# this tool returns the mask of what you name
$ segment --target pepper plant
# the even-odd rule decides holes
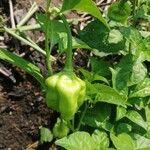
[[[3,30],[18,39],[34,48],[45,56],[48,73],[47,78],[42,75],[39,68],[33,64],[6,50],[0,48],[0,58],[20,67],[36,78],[42,87],[46,103],[49,108],[59,112],[60,116],[54,126],[52,130],[45,128],[41,128],[41,142],[50,142],[55,138],[55,144],[60,146],[68,150],[82,150],[86,149],[93,150],[111,150],[115,149],[120,150],[146,150],[150,149],[150,97],[150,80],[149,76],[150,46],[150,34],[148,21],[150,18],[150,3],[145,0],[119,0],[111,4],[103,17],[96,5],[92,0],[63,0],[61,8],[54,8],[50,7],[51,1],[47,0],[47,6],[45,9],[45,14],[39,13],[36,14],[37,23],[33,26],[25,26],[24,24],[37,8],[35,3],[25,18],[17,25],[16,29],[11,29],[4,26]],[[83,11],[91,15],[94,19],[79,31],[79,35],[75,37],[71,35],[71,30],[68,21],[65,17],[65,13],[70,10]],[[79,68],[75,74],[73,67],[72,50],[78,48],[90,51],[92,55],[89,59],[90,63],[90,68]],[[51,63],[56,60],[51,54],[52,49],[57,44],[60,51],[66,52],[66,62],[64,68],[61,72],[53,74]],[[32,29],[39,29],[45,33],[45,50],[41,48],[29,38],[21,36],[24,31]],[[76,74],[78,71],[78,78]]]

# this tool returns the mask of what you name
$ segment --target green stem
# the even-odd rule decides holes
[[[71,131],[74,132],[74,129],[70,121],[67,121],[67,124]]]
[[[88,106],[87,101],[85,104],[85,107],[81,115],[78,125],[76,130],[78,131],[80,129],[82,122],[83,119],[87,110]]]
[[[18,35],[12,30],[6,27],[4,27],[4,30],[11,35],[19,40],[32,47],[39,52],[44,55],[46,55],[46,52],[42,49],[35,43],[27,40],[28,39],[25,39],[22,37]],[[56,59],[52,56],[50,56],[50,60],[54,60],[53,61]]]
[[[51,1],[52,0],[47,0],[46,13],[46,26],[45,41],[45,45],[46,57],[46,61],[48,72],[48,76],[52,75],[52,70],[50,58],[50,55],[52,47],[53,46],[49,47],[49,22],[50,16],[49,9]]]
[[[72,120],[72,127],[74,131],[75,125],[75,115],[74,118]]]
[[[13,30],[19,30],[20,32],[32,30],[36,30],[41,28],[40,24],[35,24],[33,25],[29,25],[18,27],[15,29]]]
[[[67,41],[68,41],[67,45],[67,49],[66,53],[67,53],[66,61],[64,70],[71,72],[73,72],[72,57],[72,37],[71,30],[67,21],[64,15],[61,15],[62,20],[65,26],[67,33]]]
[[[13,32],[17,31],[24,32],[22,31],[36,30],[41,28],[40,24],[35,24],[33,25],[27,25],[15,28],[7,28],[11,31],[15,31]],[[5,32],[5,29],[4,28],[0,28],[0,32]]]

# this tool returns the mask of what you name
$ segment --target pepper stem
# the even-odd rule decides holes
[[[72,57],[72,37],[71,30],[67,21],[66,20],[65,16],[63,15],[61,15],[62,20],[65,26],[67,34],[67,39],[68,43],[67,44],[67,48],[66,55],[67,53],[66,60],[66,61],[64,69],[66,71],[73,72]]]
[[[51,51],[52,47],[53,46],[49,47],[49,17],[50,19],[49,9],[51,1],[52,0],[47,0],[46,13],[46,25],[45,40],[45,44],[46,58],[46,62],[48,70],[48,76],[51,75],[52,75],[52,70],[50,56]]]

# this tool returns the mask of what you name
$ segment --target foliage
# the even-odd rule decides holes
[[[49,129],[41,128],[41,142],[50,142],[57,137],[55,144],[60,146],[68,150],[82,150],[86,149],[91,150],[127,150],[146,150],[150,149],[150,79],[149,75],[150,47],[150,32],[148,29],[149,25],[145,24],[143,26],[143,22],[147,22],[150,17],[150,3],[145,0],[135,1],[137,0],[122,0],[115,2],[109,7],[108,11],[103,17],[96,5],[92,0],[64,0],[61,9],[57,11],[56,16],[49,19],[49,13],[47,10],[45,14],[39,13],[35,15],[38,23],[38,29],[45,33],[45,36],[47,40],[48,51],[44,51],[37,45],[27,38],[23,39],[19,33],[4,27],[5,31],[39,51],[46,56],[47,64],[49,64],[50,60],[51,49],[56,45],[58,45],[58,53],[67,52],[67,58],[72,57],[72,49],[79,48],[83,50],[90,50],[92,57],[89,56],[90,67],[86,69],[84,68],[79,68],[78,73],[86,84],[86,95],[80,108],[74,110],[73,114],[69,120],[65,121],[66,132],[61,135],[57,132],[54,136]],[[37,79],[44,89],[47,90],[45,84],[43,75],[40,73],[40,69],[31,63],[8,51],[9,50],[0,49],[0,59],[4,60],[23,69]],[[64,20],[63,15],[71,10],[84,11],[94,17],[82,30],[78,31],[79,35],[72,36],[68,29],[69,25]],[[69,101],[69,95],[73,90],[66,87],[65,92]],[[61,122],[56,122],[54,128],[61,130],[62,129]],[[73,108],[74,106],[67,108],[64,103],[65,99],[62,99],[62,104],[65,111]],[[51,92],[47,94],[50,100],[54,93]],[[59,99],[59,94],[55,94],[54,97]],[[66,86],[64,81],[61,90]],[[72,66],[72,59],[70,59],[70,66]],[[125,15],[120,14],[114,15],[119,12]],[[122,7],[123,12],[119,11]],[[51,84],[52,80],[48,82]]]

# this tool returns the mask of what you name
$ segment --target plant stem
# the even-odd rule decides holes
[[[46,26],[45,41],[45,45],[46,57],[46,61],[48,72],[48,76],[52,75],[52,70],[50,58],[51,48],[52,50],[52,44],[50,48],[49,46],[49,22],[50,16],[49,9],[51,1],[52,0],[47,0],[46,13]]]
[[[88,106],[87,101],[85,104],[85,107],[81,115],[81,117],[79,121],[79,123],[76,130],[78,131],[80,129],[82,122],[83,119],[87,110]]]
[[[67,33],[67,41],[68,39],[67,48],[66,54],[67,53],[66,61],[64,70],[71,72],[73,72],[72,57],[72,37],[71,30],[67,21],[64,15],[61,15],[62,20],[65,26]]]
[[[44,55],[46,55],[46,52],[37,45],[37,44],[27,40],[27,39],[24,38],[15,33],[14,31],[6,27],[4,27],[4,31],[5,31],[10,34],[14,37],[28,45],[32,47],[39,52]],[[50,60],[54,60],[53,61],[56,59],[52,56],[50,56]]]
[[[27,25],[15,28],[7,28],[11,31],[15,31],[13,32],[18,31],[20,32],[32,30],[36,30],[41,28],[40,24],[36,24],[32,25]],[[5,29],[4,28],[0,28],[0,32],[5,32]]]
[[[67,124],[71,131],[74,132],[74,129],[70,121],[67,121]]]

